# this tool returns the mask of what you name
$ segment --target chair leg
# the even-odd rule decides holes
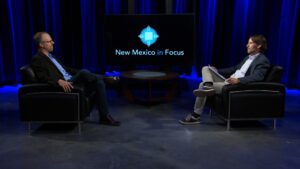
[[[228,99],[229,103],[228,104],[228,109],[227,124],[227,131],[231,130],[230,129],[230,125],[231,113],[231,94],[229,91]]]
[[[31,124],[32,123],[28,122],[28,134],[31,135]]]
[[[276,130],[277,120],[275,118],[273,121],[273,130]]]
[[[227,131],[231,130],[230,129],[230,119],[227,119]]]
[[[210,118],[212,118],[213,114],[212,116],[213,113],[211,107],[209,112]]]
[[[78,122],[78,134],[81,135],[81,122]]]
[[[89,120],[92,121],[93,117],[92,113],[94,112],[92,111],[89,116]]]

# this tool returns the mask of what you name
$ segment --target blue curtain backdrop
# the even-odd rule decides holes
[[[85,68],[100,73],[112,68],[105,65],[103,25],[105,14],[129,14],[130,2],[134,5],[134,14],[165,14],[171,3],[171,12],[175,14],[194,13],[196,20],[196,40],[195,65],[197,74],[201,77],[201,67],[208,64],[214,65],[218,67],[226,67],[236,64],[246,56],[246,44],[250,35],[257,34],[262,34],[266,36],[268,41],[268,49],[266,53],[272,64],[283,65],[284,71],[282,82],[291,87],[300,87],[300,37],[299,0],[176,0],[152,0],[83,0],[2,0],[0,4],[0,83],[14,83],[20,81],[19,68],[23,65],[28,64],[36,51],[32,39],[33,34],[38,31],[46,31],[50,33],[55,41],[55,55],[63,61],[66,65],[79,68]],[[184,69],[189,74],[192,69]]]
[[[105,72],[104,41],[104,27],[103,22],[105,14],[105,1],[89,0],[8,0],[4,0],[0,2],[0,21],[1,25],[0,30],[0,79],[0,83],[15,83],[20,81],[19,68],[24,65],[30,63],[32,57],[36,51],[32,38],[34,34],[39,31],[44,31],[49,32],[55,42],[55,55],[67,65],[72,67],[89,69],[94,72]]]

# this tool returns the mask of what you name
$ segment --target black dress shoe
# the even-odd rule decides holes
[[[105,76],[103,80],[104,80],[105,83],[112,84],[117,84],[120,80],[121,79],[117,76]]]
[[[107,116],[101,116],[100,120],[99,121],[100,124],[109,125],[116,126],[120,126],[121,123],[119,121],[115,121],[110,115],[105,115]]]

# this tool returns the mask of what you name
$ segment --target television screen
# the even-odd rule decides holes
[[[194,60],[194,15],[190,14],[186,14],[182,15],[106,15],[105,20],[105,45],[107,64],[110,65],[192,65]]]

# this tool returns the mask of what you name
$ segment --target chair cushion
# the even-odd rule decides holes
[[[20,70],[21,78],[23,86],[25,84],[38,83],[38,81],[37,77],[36,77],[34,72],[30,65],[26,65],[20,68]]]
[[[275,82],[280,83],[281,81],[282,74],[283,72],[283,68],[281,66],[275,65],[277,66],[272,66],[268,71],[267,73],[264,81],[267,82]]]

